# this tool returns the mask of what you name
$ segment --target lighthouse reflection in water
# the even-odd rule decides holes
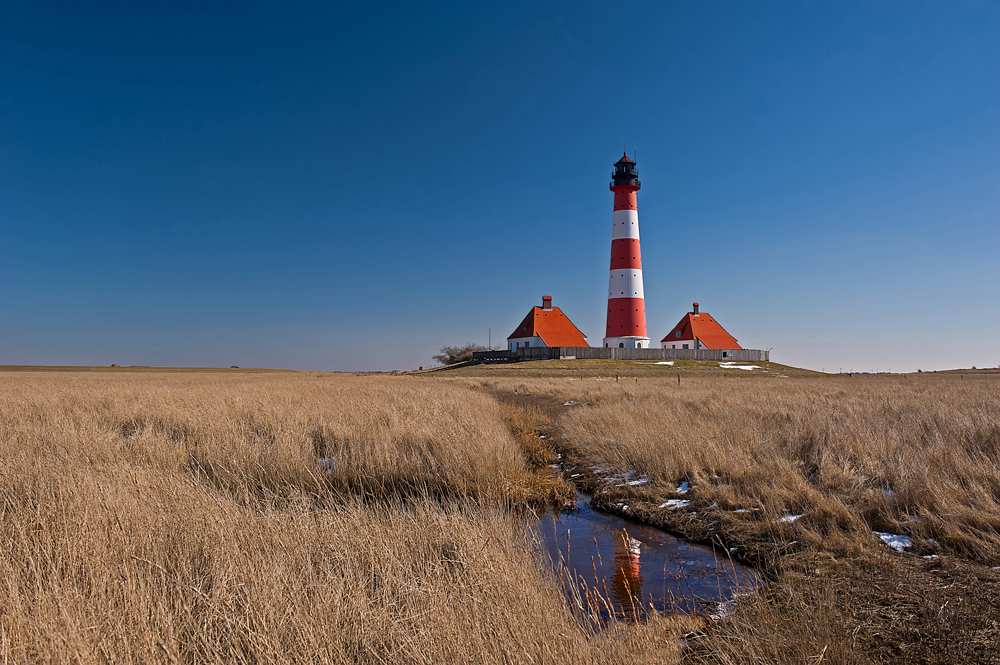
[[[718,603],[731,599],[740,591],[755,587],[760,580],[753,570],[732,562],[724,551],[683,541],[663,531],[592,510],[587,497],[581,497],[579,510],[546,513],[539,517],[538,534],[548,555],[567,581],[573,580],[566,590],[583,602],[588,613],[606,619],[612,616],[629,620],[643,619],[651,607],[659,612],[704,613],[714,611]]]

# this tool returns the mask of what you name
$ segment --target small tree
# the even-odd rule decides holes
[[[484,351],[488,350],[487,347],[470,342],[468,342],[462,345],[442,347],[440,353],[432,356],[433,359],[445,365],[449,365],[460,362],[465,362],[471,360],[473,352]]]

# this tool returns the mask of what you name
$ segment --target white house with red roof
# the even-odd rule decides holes
[[[552,307],[552,296],[543,296],[541,307],[535,305],[512,334],[507,338],[509,351],[515,351],[519,348],[532,347],[588,347],[586,337],[558,307]]]
[[[693,311],[684,315],[680,321],[661,342],[661,349],[688,349],[737,350],[742,349],[735,338],[731,335],[716,321],[708,314],[699,311],[699,303],[695,302],[693,306]]]

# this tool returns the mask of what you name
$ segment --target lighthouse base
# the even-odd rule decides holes
[[[646,337],[607,337],[603,339],[604,347],[619,348],[650,348],[650,338]]]

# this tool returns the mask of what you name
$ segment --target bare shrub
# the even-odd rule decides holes
[[[488,347],[470,342],[466,342],[465,344],[456,346],[444,346],[439,353],[431,357],[444,365],[449,365],[461,362],[466,362],[472,359],[474,352],[488,351]]]

